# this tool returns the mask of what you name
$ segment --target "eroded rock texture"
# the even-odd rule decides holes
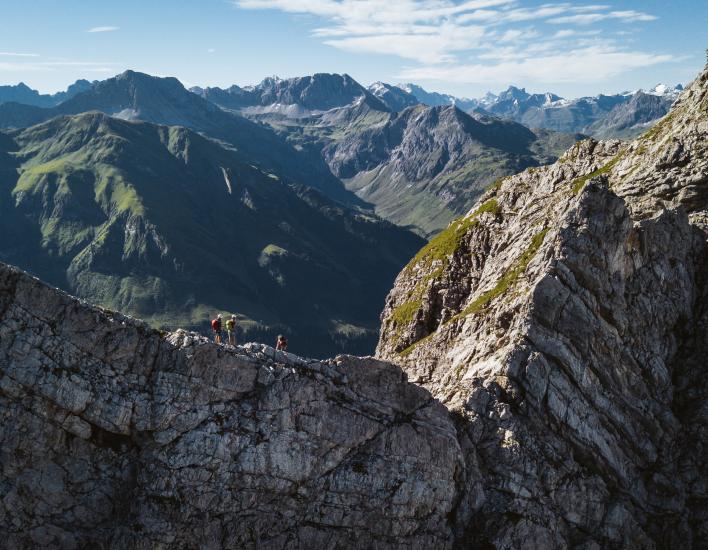
[[[491,544],[499,548],[698,548],[708,544],[708,382],[708,259],[706,248],[708,220],[708,71],[704,71],[684,94],[664,121],[633,143],[584,141],[571,148],[556,164],[504,179],[487,192],[466,218],[458,221],[421,251],[399,277],[387,300],[377,357],[396,362],[454,413],[466,466],[453,519],[454,538],[459,545]]]
[[[423,548],[450,546],[452,538],[447,516],[454,504],[456,478],[464,469],[455,430],[446,410],[426,390],[408,383],[400,368],[371,359],[342,357],[326,362],[309,362],[259,344],[227,349],[185,332],[162,335],[139,322],[89,307],[21,272],[0,264],[0,529],[3,548],[183,548],[388,547]]]

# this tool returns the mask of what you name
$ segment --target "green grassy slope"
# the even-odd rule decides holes
[[[0,145],[0,231],[0,259],[15,264],[95,303],[145,318],[158,325],[205,329],[209,316],[218,311],[238,313],[250,336],[267,340],[280,331],[289,332],[295,351],[322,357],[339,351],[366,353],[373,351],[381,306],[396,274],[423,243],[416,235],[331,201],[307,186],[285,184],[280,178],[244,160],[244,156],[184,128],[122,121],[96,112],[61,118],[3,136]]]

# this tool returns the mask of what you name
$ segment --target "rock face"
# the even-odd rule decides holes
[[[399,276],[386,304],[377,357],[399,363],[413,380],[427,388],[455,414],[466,467],[452,523],[457,543],[505,548],[649,548],[702,547],[708,539],[708,406],[708,254],[708,68],[694,81],[664,120],[633,143],[580,141],[554,165],[507,178],[485,194],[471,212],[430,242]]]
[[[447,517],[455,505],[456,481],[464,468],[454,426],[444,408],[424,389],[408,383],[398,367],[374,360],[343,356],[327,362],[307,361],[259,344],[227,349],[185,332],[161,334],[132,319],[87,306],[13,268],[0,264],[0,530],[5,548],[184,548],[387,547],[410,548],[449,547],[453,537]]]

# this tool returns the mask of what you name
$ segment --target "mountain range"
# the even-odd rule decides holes
[[[490,93],[479,99],[459,98],[445,94],[431,93],[413,84],[405,84],[397,87],[422,103],[429,105],[454,105],[466,111],[476,111],[515,121],[532,128],[542,128],[556,131],[588,134],[598,138],[617,138],[628,139],[637,136],[666,114],[683,89],[680,84],[673,87],[660,84],[648,91],[625,92],[620,94],[591,96],[568,100],[550,92],[542,94],[528,94],[525,89],[512,86],[497,95]],[[381,87],[373,84],[372,94]]]
[[[347,192],[341,183],[332,175],[320,156],[296,150],[266,128],[243,117],[234,115],[186,90],[176,78],[162,78],[127,70],[118,76],[96,83],[87,90],[74,96],[54,107],[47,108],[11,103],[0,104],[0,128],[16,128],[25,127],[45,121],[60,115],[70,115],[93,111],[99,111],[124,120],[141,120],[159,124],[184,126],[215,138],[236,149],[243,157],[286,180],[306,184],[320,189],[340,201],[353,204],[359,202],[353,194]]]
[[[497,95],[489,93],[481,99],[458,98],[447,94],[428,92],[415,84],[395,85],[378,82],[366,88],[346,74],[319,74],[291,79],[267,78],[255,86],[220,88],[191,88],[191,94],[175,79],[159,79],[130,71],[104,82],[77,82],[63,101],[50,107],[9,102],[0,105],[0,127],[25,127],[59,115],[99,110],[113,116],[188,127],[228,143],[281,178],[315,187],[337,201],[358,207],[369,208],[390,221],[410,227],[426,237],[445,227],[453,217],[463,214],[486,185],[521,168],[553,161],[565,148],[583,135],[629,138],[646,129],[666,112],[681,87],[658,86],[650,91],[566,100],[553,93],[533,94],[512,86]],[[404,136],[431,135],[430,121],[463,120],[462,114],[455,117],[411,116],[425,106],[432,108],[453,106],[471,117],[459,126],[437,122],[434,140],[404,140]],[[505,149],[503,145],[527,130],[500,122],[513,121],[532,129],[534,145],[524,149]],[[498,131],[500,147],[489,147],[489,140],[471,130]],[[438,159],[432,166],[420,171],[422,157]]]
[[[299,149],[321,155],[334,175],[362,200],[374,206],[376,213],[394,223],[412,228],[421,235],[429,236],[443,228],[455,217],[463,214],[485,187],[497,179],[527,167],[550,162],[581,136],[529,129],[517,123],[474,112],[467,114],[445,99],[434,106],[425,105],[401,88],[379,83],[366,90],[347,75],[316,74],[311,77],[287,79],[266,79],[258,85],[247,88],[231,87],[225,90],[210,88],[192,90],[223,108],[268,125]]]
[[[66,91],[58,92],[54,94],[41,94],[37,91],[32,89],[22,82],[16,85],[0,85],[0,104],[5,103],[12,102],[42,107],[51,107],[69,99],[75,95],[91,88],[96,82],[90,82],[81,78],[69,86]]]
[[[278,331],[292,335],[293,344],[304,353],[316,355],[346,350],[370,351],[375,334],[381,301],[397,270],[424,242],[410,232],[335,202],[308,186],[287,183],[245,159],[240,153],[184,127],[129,121],[94,112],[59,117],[30,128],[1,133],[0,232],[0,258],[29,270],[56,285],[103,306],[148,318],[156,325],[200,327],[217,311],[238,312],[240,328],[247,338],[272,339]]]
[[[221,310],[238,313],[244,332],[271,338],[280,330],[294,336],[302,352],[320,356],[338,351],[370,352],[378,325],[377,312],[394,275],[424,242],[416,234],[429,238],[470,207],[488,185],[519,170],[550,163],[582,135],[534,129],[476,108],[467,113],[448,98],[437,98],[438,105],[425,105],[403,88],[382,84],[367,89],[347,75],[318,74],[294,79],[267,78],[257,86],[186,90],[178,80],[129,71],[101,82],[78,82],[62,96],[37,100],[34,94],[15,93],[14,99],[30,98],[28,103],[9,101],[0,104],[1,185],[0,194],[1,226],[0,257],[88,300],[149,319],[154,325],[202,328],[211,311]],[[630,126],[636,121],[630,108],[612,124]]]

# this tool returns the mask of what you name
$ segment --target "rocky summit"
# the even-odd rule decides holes
[[[458,485],[458,502],[451,520],[457,541],[506,548],[700,548],[708,542],[708,406],[708,247],[708,67],[683,94],[665,119],[633,143],[584,141],[573,146],[556,164],[506,178],[489,190],[471,211],[430,242],[400,274],[387,300],[377,357],[400,363],[411,379],[429,389],[455,416],[466,467]]]
[[[445,408],[424,389],[407,382],[399,367],[369,358],[341,357],[325,362],[305,360],[260,344],[227,349],[189,332],[161,333],[138,321],[86,305],[13,268],[0,263],[0,529],[3,548],[340,548],[445,547],[453,537],[447,516],[455,506],[456,482],[464,468],[454,426]]]

